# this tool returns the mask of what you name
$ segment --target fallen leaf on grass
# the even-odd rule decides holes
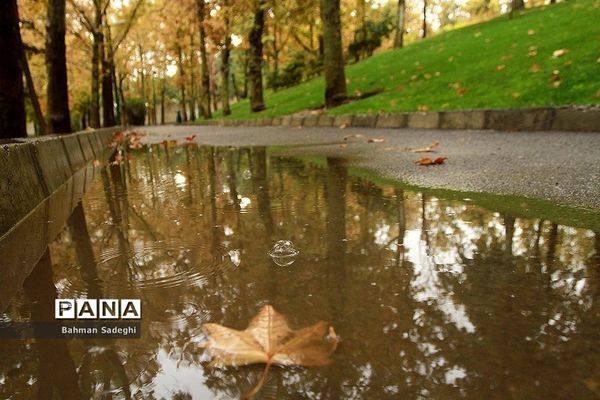
[[[422,112],[427,112],[428,110],[428,106],[425,104],[420,104],[422,105],[418,105],[417,110],[417,111]]]
[[[560,71],[558,70],[553,70],[550,80],[551,80],[551,85],[553,88],[557,88],[560,86],[561,82]]]
[[[368,143],[381,143],[385,141],[385,139],[383,138],[369,138],[368,141]]]
[[[532,64],[529,70],[530,72],[535,73],[539,72],[541,68],[539,64],[533,63],[535,64]]]
[[[527,32],[528,36],[529,34],[530,36],[535,34],[536,32],[535,30],[531,29],[530,28]]]
[[[412,149],[412,152],[416,153],[429,152],[434,152],[437,147],[439,146],[439,142],[436,141],[426,147],[414,149]]]
[[[568,52],[570,50],[563,48],[553,51],[552,58],[558,58],[562,56]]]
[[[537,47],[535,46],[529,46],[528,51],[528,57],[533,57],[537,55]]]
[[[438,157],[434,159],[433,159],[426,157],[415,161],[415,164],[422,166],[439,165],[444,164],[444,163],[447,158],[448,157]]]
[[[256,395],[264,383],[269,369],[272,364],[286,366],[322,366],[330,363],[330,355],[336,350],[339,340],[333,328],[326,321],[320,321],[310,326],[293,331],[288,325],[286,318],[275,310],[271,305],[265,305],[251,321],[246,329],[242,331],[230,328],[214,323],[206,323],[201,326],[207,337],[207,342],[202,345],[208,355],[212,357],[210,367],[239,366],[253,364],[266,364],[263,373],[259,381],[252,390],[246,394],[243,398],[251,398]]]
[[[506,65],[502,64],[501,65],[497,65],[496,68],[497,71],[501,71],[505,69],[506,67]]]

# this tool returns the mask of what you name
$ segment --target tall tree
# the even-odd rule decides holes
[[[103,17],[103,38],[100,59],[102,78],[101,76],[102,97],[103,127],[111,127],[116,125],[114,109],[113,82],[113,61],[112,63],[113,57],[110,29],[106,16]]]
[[[347,91],[345,75],[341,34],[340,7],[340,0],[321,0],[320,5],[321,19],[323,23],[323,58],[325,78],[325,103],[327,107],[333,107],[342,103],[347,98]]]
[[[202,104],[201,108],[204,118],[211,118],[211,106],[210,83],[210,79],[208,67],[208,60],[206,46],[206,33],[204,25],[205,20],[207,17],[205,0],[197,0],[197,15],[199,26],[200,47],[201,57],[201,80],[202,84],[201,103]]]
[[[0,53],[4,59],[0,64],[0,138],[27,137],[26,126],[21,60],[22,56],[22,46],[19,28],[17,4],[16,0],[5,0],[0,3]]]
[[[224,17],[223,21],[225,33],[222,44],[221,55],[221,98],[223,115],[230,115],[231,113],[229,101],[229,86],[230,64],[231,42],[231,31],[230,4],[229,0],[223,0],[223,9]]]
[[[47,111],[48,127],[49,133],[67,133],[71,132],[71,123],[70,118],[67,73],[66,63],[65,26],[65,0],[48,0],[47,9],[46,42],[46,48],[45,55],[48,80],[47,89]]]
[[[406,0],[398,0],[397,14],[396,29],[396,34],[394,40],[394,48],[402,48],[404,43],[403,42],[405,27],[406,2]]]
[[[512,12],[514,11],[521,10],[525,9],[525,5],[524,0],[512,0],[511,9],[511,18],[512,16]]]
[[[263,49],[262,38],[265,21],[265,14],[266,0],[258,0],[255,7],[253,24],[249,36],[249,41],[250,49],[248,74],[250,97],[250,106],[252,112],[258,112],[265,109],[263,94],[262,69],[262,61]]]
[[[423,18],[422,33],[422,37],[423,39],[427,37],[427,0],[423,0]]]

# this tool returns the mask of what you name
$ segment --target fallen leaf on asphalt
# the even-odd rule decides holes
[[[347,146],[347,144],[340,144],[339,147],[342,148],[346,148]]]
[[[415,164],[422,166],[439,165],[444,164],[444,163],[447,158],[448,157],[438,157],[434,159],[432,159],[428,157],[425,157],[415,161]]]
[[[427,158],[422,158],[416,161],[415,164],[422,166],[426,166],[433,165],[433,161],[431,158],[425,157]]]
[[[333,327],[324,321],[320,321],[310,326],[293,331],[289,326],[286,317],[279,313],[270,305],[265,305],[251,321],[246,329],[242,331],[230,328],[214,323],[206,323],[201,326],[207,336],[207,340],[202,346],[212,359],[210,367],[240,366],[252,364],[266,364],[263,373],[259,381],[255,386],[244,398],[251,398],[256,395],[265,381],[269,369],[272,364],[286,366],[322,366],[330,363],[330,355],[336,350],[339,339],[335,332]]]
[[[562,56],[568,52],[569,50],[564,48],[560,48],[562,49],[555,50],[552,55],[552,58],[558,58]]]
[[[413,149],[411,150],[415,153],[430,152],[434,152],[437,147],[439,146],[439,142],[436,141],[429,145],[429,146],[421,148]]]
[[[348,127],[349,126],[348,123],[342,123],[339,127],[340,129],[344,129]]]
[[[352,134],[354,135],[349,135],[344,137],[343,140],[346,141],[353,138],[362,138],[365,136],[362,134]]]
[[[385,141],[385,139],[383,138],[369,138],[368,141],[368,143],[381,143]]]
[[[194,141],[196,137],[196,134],[192,134],[194,135],[189,136],[188,135],[185,139],[187,143],[190,143]]]

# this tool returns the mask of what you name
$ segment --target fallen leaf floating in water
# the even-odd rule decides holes
[[[414,149],[412,151],[415,153],[430,152],[434,152],[437,147],[439,146],[439,142],[436,141],[426,147]]]
[[[415,161],[415,164],[422,166],[439,165],[444,164],[444,163],[447,158],[448,157],[438,157],[434,159],[433,159],[426,157]]]
[[[252,398],[258,392],[265,381],[269,369],[272,364],[286,366],[322,366],[330,363],[330,356],[336,349],[339,340],[333,328],[326,321],[320,321],[308,327],[293,330],[288,326],[287,319],[270,305],[265,305],[251,321],[246,329],[242,331],[230,328],[214,323],[206,323],[201,326],[207,337],[207,342],[203,344],[207,354],[212,357],[210,367],[240,366],[252,364],[265,364],[265,368],[259,381],[254,388],[243,397]]]

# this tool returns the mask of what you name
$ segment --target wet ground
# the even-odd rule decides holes
[[[157,126],[140,128],[149,133],[145,140],[155,142],[194,135],[197,143],[212,145],[275,145],[288,146],[287,154],[318,154],[349,159],[351,165],[368,168],[388,177],[422,187],[439,188],[462,191],[483,192],[543,199],[592,209],[600,213],[600,162],[600,134],[596,132],[512,132],[461,130],[339,128],[254,127],[250,128],[191,126]],[[443,168],[424,168],[413,164],[419,157],[442,156],[448,157]],[[436,153],[416,154],[406,148],[422,148],[439,141]],[[371,139],[384,139],[378,142],[367,141]]]
[[[268,157],[265,147],[245,148],[179,147],[153,145],[134,152],[131,162],[98,169],[94,183],[64,229],[0,319],[4,321],[29,321],[53,315],[53,298],[142,298],[142,339],[106,340],[0,341],[0,399],[34,399],[40,391],[58,399],[101,398],[170,399],[237,399],[257,383],[263,366],[211,368],[199,343],[205,338],[200,326],[208,321],[243,330],[262,305],[272,304],[296,329],[325,319],[342,339],[328,367],[274,367],[256,398],[271,399],[596,399],[600,394],[600,233],[538,218],[524,218],[480,206],[469,200],[446,200],[394,185],[384,185],[350,175],[344,159],[330,157],[315,165],[284,157]],[[288,266],[280,266],[268,255],[278,240],[290,240],[299,253]]]

